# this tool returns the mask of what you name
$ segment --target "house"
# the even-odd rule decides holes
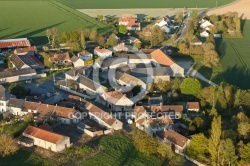
[[[79,67],[71,69],[65,72],[65,78],[66,80],[70,79],[75,80],[78,78],[78,75],[82,75],[88,77],[89,77],[93,69],[91,66],[85,66],[83,67]]]
[[[134,104],[130,99],[126,97],[126,94],[124,94],[117,90],[114,91],[106,92],[102,94],[102,95],[98,97],[98,102],[99,102],[104,105],[108,107],[111,111],[131,111]]]
[[[77,124],[77,129],[79,133],[84,133],[91,137],[93,137],[100,136],[104,134],[105,129],[101,127],[100,126],[98,123],[91,119],[85,118],[85,119]]]
[[[211,26],[212,28],[213,24],[209,21],[207,20],[205,21],[202,23],[201,22],[200,28],[203,29],[208,30],[209,32]]]
[[[206,30],[203,30],[202,32],[201,30],[200,37],[208,37],[209,35],[209,34]]]
[[[10,92],[9,94],[7,90],[6,92],[6,90],[1,84],[0,86],[0,113],[6,112],[7,110],[7,104],[10,99],[10,98],[14,98],[15,96],[10,94]]]
[[[106,91],[106,87],[105,87],[98,83],[82,75],[78,75],[78,77],[76,81],[78,82],[79,86],[79,88],[86,92],[88,95],[92,96],[96,96],[97,94],[101,94],[105,92]]]
[[[160,103],[163,103],[163,98],[161,94],[157,94],[159,95],[149,96],[148,101],[148,105],[151,106],[160,105]]]
[[[71,58],[71,62],[72,62],[74,67],[83,67],[84,65],[84,61],[80,58],[76,56],[74,56]]]
[[[202,41],[200,40],[195,36],[190,40],[190,45],[197,46],[198,46],[202,45]]]
[[[65,103],[67,107],[69,104],[69,107],[74,107],[76,110],[85,111],[86,103],[87,102],[84,98],[78,97],[80,96],[69,95],[66,103]]]
[[[27,138],[32,139],[33,145],[35,145],[42,148],[50,150],[54,152],[59,152],[65,149],[70,147],[70,138],[59,134],[48,131],[36,127],[30,126],[29,126],[22,132],[23,137]],[[25,145],[25,142],[23,142],[19,140],[19,144]]]
[[[142,89],[147,89],[147,85],[141,80],[129,74],[120,72],[121,71],[117,71],[115,75],[115,78],[114,78],[117,82],[119,84],[123,86],[121,90],[121,91],[125,92],[132,89],[133,87],[139,85],[137,86],[141,86]]]
[[[51,119],[52,116],[56,106],[48,104],[45,104],[41,103],[38,109],[36,114],[33,114],[34,118],[34,121],[47,122]]]
[[[123,127],[123,123],[118,120],[108,113],[104,111],[98,107],[94,105],[91,103],[87,102],[86,107],[86,108],[88,111],[90,119],[94,120],[95,121],[101,126],[105,127],[110,130],[121,130]]]
[[[0,72],[0,84],[3,83],[9,83],[13,82],[24,81],[29,80],[33,78],[37,78],[38,77],[36,71],[33,69],[27,68],[23,68],[25,69],[13,70],[8,70]]]
[[[14,68],[15,68],[18,70],[20,69],[31,68],[21,60],[17,55],[14,54],[10,56],[10,61]]]
[[[140,22],[137,21],[137,16],[129,14],[125,14],[121,16],[119,20],[119,25],[123,25],[127,27],[127,30],[140,30],[141,26],[140,28]]]
[[[142,80],[143,82],[148,83],[157,83],[163,81],[170,81],[169,68],[165,67],[154,67],[150,68],[135,68],[131,70],[131,75]]]
[[[114,58],[108,58],[102,61],[101,63],[101,67],[102,71],[107,71],[109,69],[115,69],[119,67],[120,66],[124,66],[128,64],[128,60],[126,56],[125,58],[118,57]]]
[[[169,55],[165,54],[162,50],[158,49],[154,51],[151,54],[151,56],[154,62],[154,65],[158,67],[169,67],[169,75],[172,77],[184,77],[184,68],[183,68],[176,63]]]
[[[27,55],[34,56],[36,54],[37,50],[38,49],[34,46],[30,46],[32,47],[21,48],[17,48],[14,50],[14,54],[19,55]]]
[[[14,39],[10,39],[0,40],[0,52],[5,51],[11,51],[16,48],[20,48],[29,47],[31,46],[30,41],[26,38],[18,38]]]
[[[137,43],[141,43],[141,41],[139,39],[132,36],[131,35],[128,39],[129,43],[132,44]]]
[[[187,149],[188,144],[189,146],[190,141],[189,139],[178,133],[170,129],[166,129],[168,130],[163,130],[156,133],[157,137],[156,138],[166,143],[171,146],[172,150],[179,154],[185,152]]]
[[[199,106],[199,102],[187,102],[186,107],[187,111],[193,111],[198,112],[200,108]]]
[[[27,114],[29,112],[24,112],[22,111],[25,100],[23,99],[10,98],[9,102],[7,104],[7,108],[6,106],[7,112],[8,110],[11,114],[16,115],[22,116]]]
[[[113,47],[114,52],[128,52],[129,50],[129,48],[124,44],[126,43],[119,43],[118,45]]]
[[[75,110],[74,108],[70,108],[58,106],[56,106],[53,112],[52,117],[58,121],[56,122],[61,122],[61,123],[69,125],[73,123],[76,124],[81,120],[81,117],[79,117],[79,118],[75,116]]]
[[[82,59],[83,60],[92,60],[93,56],[93,54],[85,50],[82,51],[78,53],[78,57]]]
[[[13,67],[14,67],[19,70],[20,69],[29,68],[38,69],[42,69],[44,68],[44,64],[38,59],[33,55],[29,55],[23,54],[25,55],[20,55],[13,54],[10,58],[10,62],[12,63]]]
[[[70,57],[68,52],[64,53],[54,54],[54,56],[49,58],[49,60],[53,65],[60,64],[64,64],[72,62],[71,61]]]
[[[133,115],[132,116],[132,117],[135,121],[136,127],[147,132],[149,135],[153,136],[157,132],[164,129],[172,129],[173,122],[170,117],[171,116],[162,114],[161,116],[157,116],[153,117],[151,114],[150,109],[149,107],[139,106],[135,106]]]
[[[109,49],[97,47],[94,49],[94,54],[102,58],[103,59],[105,59],[109,57],[112,57],[112,51],[109,50]]]
[[[167,16],[166,16],[162,18],[155,23],[155,26],[159,26],[165,33],[169,33],[171,28],[170,29],[171,22],[169,17]]]

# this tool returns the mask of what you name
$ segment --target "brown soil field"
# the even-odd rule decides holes
[[[216,15],[227,13],[229,11],[234,12],[238,12],[240,17],[243,19],[250,19],[250,0],[239,0],[237,1],[227,5],[212,9],[208,11],[207,15],[218,14]]]

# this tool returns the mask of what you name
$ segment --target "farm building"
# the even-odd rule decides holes
[[[0,40],[0,52],[5,51],[11,51],[16,48],[30,47],[31,46],[30,41],[26,38],[18,38],[16,39],[10,39]]]
[[[3,83],[9,83],[13,82],[24,81],[29,80],[34,78],[38,78],[36,71],[34,69],[26,68],[25,69],[13,70],[10,71],[10,70],[0,72],[0,84]]]
[[[34,56],[37,51],[37,48],[34,46],[30,47],[20,48],[16,48],[14,51],[14,54],[19,55],[29,55]]]
[[[93,56],[93,54],[85,50],[82,51],[78,53],[78,57],[82,59],[83,60],[91,60]]]
[[[30,126],[28,126],[24,131],[22,135],[23,135],[21,140],[17,141],[20,142],[18,143],[25,146],[26,145],[35,145],[39,147],[41,147],[45,149],[48,149],[54,152],[59,152],[65,149],[70,147],[70,138],[59,134],[44,130],[36,127]],[[26,140],[31,140],[27,143],[25,140],[26,137]],[[28,138],[30,139],[27,139]]]
[[[40,69],[44,68],[44,66],[42,62],[37,59],[34,55],[29,55],[23,54],[25,55],[19,55],[13,54],[10,58],[10,62],[12,63],[13,67],[15,67],[17,69],[31,68],[36,69]]]

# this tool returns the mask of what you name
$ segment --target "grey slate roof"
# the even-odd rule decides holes
[[[9,94],[7,90],[6,92],[6,90],[1,84],[0,87],[0,101],[8,101],[12,96],[14,99],[15,96],[10,94],[10,92]]]
[[[73,63],[77,61],[79,58],[80,60],[80,58],[74,55],[71,59],[71,60]]]
[[[80,75],[79,74],[79,79],[78,77],[77,82],[82,84],[91,89],[95,91],[96,90],[100,87],[101,87],[101,85],[84,76]]]
[[[158,67],[156,68],[136,68],[131,70],[131,74],[135,77],[146,77],[151,75],[152,73],[152,76],[164,76],[169,75],[169,68],[165,67]]]
[[[9,71],[11,70],[0,72],[0,78],[6,78],[16,76],[24,75],[29,74],[35,73],[37,72],[33,69],[29,68],[24,68],[26,69],[14,70]]]
[[[23,106],[25,102],[25,101],[26,100],[22,99],[11,98],[7,104],[8,107],[23,108]]]

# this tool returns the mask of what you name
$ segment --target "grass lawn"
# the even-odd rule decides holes
[[[11,135],[15,137],[19,136],[25,129],[29,124],[29,123],[22,120],[20,121],[14,122],[13,124],[9,124],[5,125],[4,126],[2,129],[3,132]]]
[[[104,147],[104,150],[92,157],[78,164],[80,166],[87,166],[100,165],[104,166],[117,165],[131,165],[142,166],[147,165],[149,166],[162,165],[163,163],[160,159],[155,156],[147,156],[143,155],[136,150],[134,146],[132,141],[123,134],[122,133],[118,133],[110,136],[104,136],[97,138],[94,142],[94,143]]]
[[[0,165],[3,166],[37,166],[55,166],[57,165],[48,160],[42,158],[36,154],[25,150],[17,150],[19,151],[15,154],[11,156],[3,158],[0,157]]]
[[[48,42],[45,35],[46,28],[57,27],[60,34],[65,31],[68,31],[86,28],[96,28],[100,33],[104,33],[112,30],[112,28],[76,10],[62,4],[56,1],[47,0],[43,1],[42,0],[32,1],[25,1],[21,0],[13,1],[4,1],[0,0],[0,14],[1,18],[0,25],[0,39],[15,38],[26,37],[30,39],[33,44],[39,44]]]
[[[69,6],[76,9],[107,9],[128,8],[181,8],[185,7],[190,8],[202,8],[215,7],[216,5],[216,0],[180,0],[176,1],[170,0],[136,0],[138,1],[132,0],[119,0],[119,4],[117,0],[69,0],[58,0],[61,2],[68,6]],[[217,0],[218,6],[220,6],[226,4],[230,2],[233,2],[233,0]]]
[[[212,78],[212,81],[218,83],[222,81],[225,81],[229,83],[237,86],[243,89],[249,89],[250,87],[250,56],[250,21],[246,21],[244,24],[243,29],[243,33],[244,37],[242,38],[225,38],[221,40],[223,41],[217,41],[217,45],[221,59],[221,65],[223,69],[223,72]]]

